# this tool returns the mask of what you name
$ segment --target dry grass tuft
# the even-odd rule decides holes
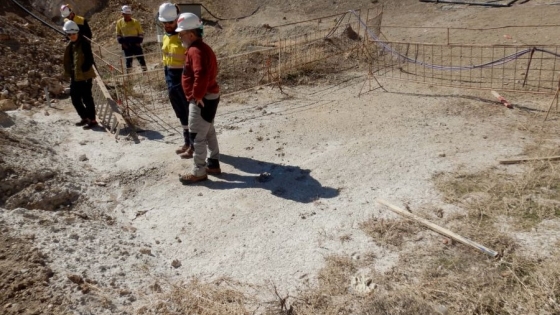
[[[326,266],[319,271],[318,278],[319,286],[323,294],[331,296],[341,295],[347,293],[349,288],[350,278],[357,270],[351,258],[344,256],[331,256],[326,259]]]
[[[474,219],[481,225],[493,223],[500,216],[505,216],[514,220],[517,227],[524,229],[530,228],[547,219],[560,218],[560,165],[555,162],[548,162],[538,161],[526,165],[526,170],[520,174],[509,174],[493,169],[473,174],[440,175],[435,177],[436,186],[443,192],[447,202],[459,204],[467,208],[470,219]],[[557,155],[559,152],[540,152],[536,151],[533,156]]]
[[[296,297],[288,296],[282,297],[277,294],[277,302],[267,310],[266,315],[313,315],[317,314],[332,315],[337,315],[354,314],[355,306],[354,296],[350,293],[350,279],[357,272],[357,267],[352,259],[344,256],[330,256],[326,258],[326,265],[319,272],[316,286],[303,291]]]
[[[217,281],[210,283],[202,283],[196,280],[194,280],[184,285],[174,286],[170,292],[166,294],[156,302],[151,305],[140,308],[136,313],[139,314],[152,314],[173,315],[178,314],[219,315],[223,314],[240,315],[252,314],[248,309],[247,305],[254,301],[251,298],[242,293],[240,289],[230,285],[225,281]]]
[[[381,245],[390,245],[400,247],[405,241],[410,239],[421,230],[419,226],[408,221],[389,219],[382,219],[372,218],[360,224],[361,229],[368,235]]]

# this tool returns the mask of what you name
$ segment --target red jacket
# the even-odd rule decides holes
[[[190,45],[185,54],[186,57],[182,77],[182,86],[188,101],[204,98],[203,97],[207,94],[219,94],[219,86],[216,80],[218,72],[218,68],[217,59],[211,47],[210,47],[200,39]]]

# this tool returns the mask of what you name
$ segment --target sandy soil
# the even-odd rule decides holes
[[[19,268],[47,277],[33,282],[47,287],[58,304],[48,303],[46,307],[78,314],[127,314],[153,301],[153,295],[175,283],[197,278],[205,282],[226,277],[264,289],[274,284],[282,291],[295,295],[305,284],[313,284],[326,256],[337,254],[359,259],[373,253],[376,258],[369,268],[382,272],[391,268],[398,260],[398,253],[374,243],[358,226],[372,216],[381,218],[394,216],[374,201],[383,198],[414,209],[436,207],[447,213],[461,210],[443,202],[432,181],[434,174],[464,170],[475,171],[495,166],[497,159],[519,155],[525,146],[536,141],[524,128],[548,105],[548,99],[517,95],[509,99],[516,104],[535,109],[537,113],[503,107],[487,92],[465,91],[381,81],[390,92],[375,90],[358,97],[365,80],[364,71],[341,74],[341,85],[284,87],[285,95],[275,88],[266,88],[222,100],[216,121],[221,151],[222,175],[193,186],[181,186],[177,175],[189,169],[192,162],[179,159],[173,151],[180,141],[179,135],[153,129],[140,133],[140,144],[101,131],[85,131],[72,125],[76,116],[68,99],[57,101],[55,108],[7,112],[15,124],[5,129],[10,136],[3,135],[1,162],[11,167],[6,181],[22,183],[20,190],[10,192],[0,209],[1,243],[0,264],[12,266],[7,273],[16,275]],[[498,9],[427,4],[409,0],[406,13],[389,6],[387,17],[396,23],[421,24],[430,16],[429,24],[464,23],[468,25],[490,26],[481,21],[497,16],[502,22],[519,13],[522,7]],[[8,254],[21,251],[20,245],[30,252],[33,245],[44,257],[29,267],[11,262]],[[525,11],[544,22],[553,15],[535,0]],[[0,300],[2,312],[15,314],[27,300],[22,298],[15,302],[9,298]],[[0,283],[0,290],[23,291],[14,275],[11,282]],[[42,170],[55,174],[32,180]],[[66,198],[40,199],[48,193]],[[40,308],[27,308],[26,314],[40,313]],[[260,292],[263,299],[273,299],[265,289]],[[15,238],[29,240],[14,248]]]

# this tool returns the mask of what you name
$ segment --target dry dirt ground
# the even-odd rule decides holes
[[[532,153],[556,153],[558,114],[541,122],[552,96],[507,95],[516,107],[512,111],[497,103],[490,93],[381,81],[388,91],[375,90],[358,97],[366,78],[362,70],[337,75],[337,84],[284,87],[283,92],[269,87],[223,99],[216,119],[223,174],[196,185],[181,186],[177,175],[189,169],[191,161],[180,160],[173,152],[181,137],[151,129],[139,134],[140,144],[128,141],[123,133],[118,139],[102,130],[86,131],[73,126],[76,116],[68,99],[61,99],[50,108],[9,112],[0,121],[0,179],[0,312],[7,314],[249,314],[256,313],[297,314],[558,314],[560,296],[558,263],[558,182],[556,164],[500,166],[497,159]],[[421,3],[413,0],[389,2],[383,19],[387,24],[488,26],[515,23],[554,23],[556,7],[539,0],[505,9]],[[374,201],[380,197],[492,247],[504,255],[499,262],[399,218]],[[538,169],[544,182],[519,205],[508,199],[492,200],[493,176],[519,176]],[[272,5],[242,24],[263,23],[280,10]],[[539,31],[527,38],[548,44],[560,41],[556,32]],[[536,214],[515,216],[515,208],[537,206]],[[483,203],[506,209],[500,216],[492,215]],[[497,298],[484,290],[496,287],[504,293]],[[510,197],[526,188],[514,186]],[[540,206],[545,195],[548,206]]]

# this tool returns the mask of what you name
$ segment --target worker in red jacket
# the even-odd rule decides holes
[[[191,13],[184,13],[179,16],[176,29],[182,42],[187,48],[182,77],[182,86],[186,97],[189,102],[189,135],[194,148],[194,166],[192,172],[180,176],[181,182],[185,184],[206,180],[208,174],[217,175],[221,173],[219,162],[219,148],[214,125],[214,121],[220,98],[219,86],[216,80],[218,72],[217,59],[212,48],[202,41],[203,29],[199,17]]]

